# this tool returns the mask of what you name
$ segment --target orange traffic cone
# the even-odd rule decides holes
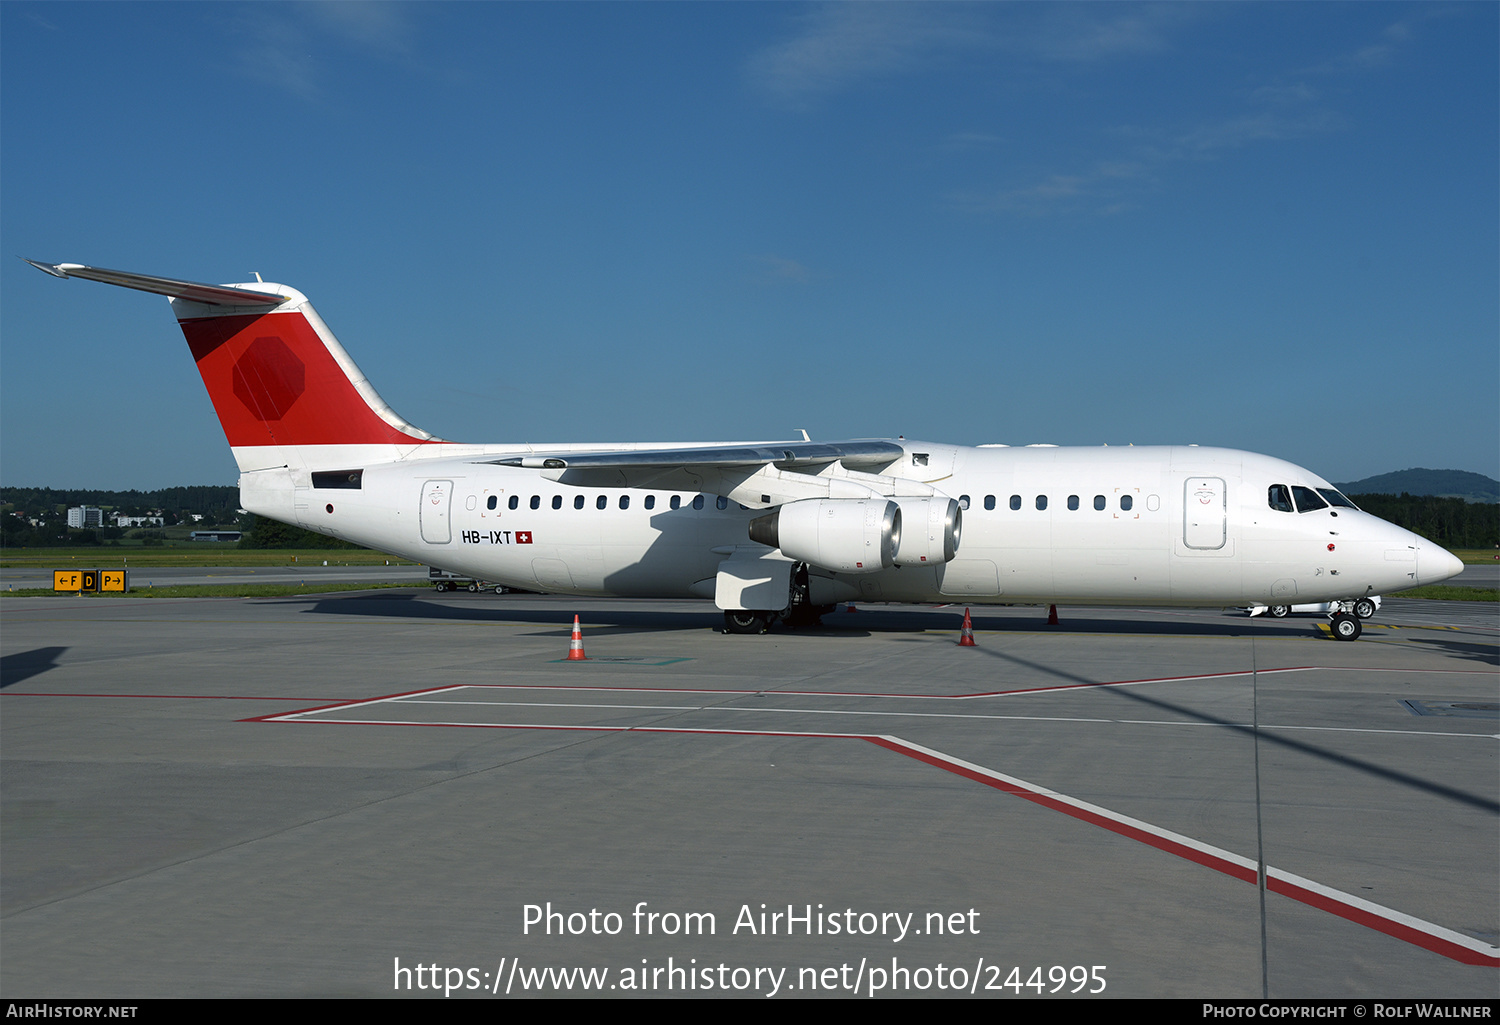
[[[1047,623],[1050,625],[1058,625],[1059,623],[1056,606],[1054,605],[1049,605],[1049,610]]]
[[[966,607],[960,634],[959,646],[976,646],[973,633],[972,622],[969,609]]]
[[[586,660],[581,633],[581,629],[578,615],[575,614],[573,629],[567,660]]]

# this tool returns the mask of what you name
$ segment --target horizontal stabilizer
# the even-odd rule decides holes
[[[191,282],[74,264],[50,264],[29,260],[25,260],[31,265],[51,275],[62,278],[80,278],[163,295],[212,306],[273,307],[286,302],[288,297],[273,293],[255,291],[242,288]]]

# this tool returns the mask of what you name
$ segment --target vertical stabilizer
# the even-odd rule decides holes
[[[211,285],[70,264],[48,264],[26,261],[54,276],[83,278],[168,296],[241,471],[283,467],[303,469],[332,461],[339,464],[400,458],[417,446],[442,441],[399,417],[374,389],[307,300],[295,289],[267,282]]]

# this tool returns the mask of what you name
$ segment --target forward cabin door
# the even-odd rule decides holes
[[[1224,547],[1227,535],[1225,480],[1217,477],[1189,477],[1185,480],[1183,542],[1187,548],[1199,550],[1218,550]]]

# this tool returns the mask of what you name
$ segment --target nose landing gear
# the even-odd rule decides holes
[[[1349,602],[1340,602],[1331,619],[1331,631],[1336,640],[1351,641],[1358,639],[1362,632],[1362,624],[1360,618],[1356,613],[1357,609],[1355,603]]]

